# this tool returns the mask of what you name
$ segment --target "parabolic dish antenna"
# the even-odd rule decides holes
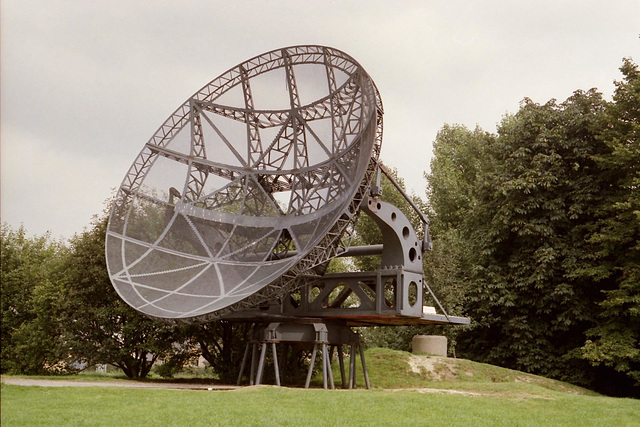
[[[283,296],[299,285],[300,278],[317,275],[340,248],[342,236],[350,225],[367,191],[377,165],[382,135],[382,103],[372,79],[354,59],[339,50],[320,46],[297,46],[270,51],[233,67],[200,89],[172,114],[144,146],[122,182],[112,208],[106,236],[106,255],[109,275],[118,294],[136,310],[156,318],[206,321]]]

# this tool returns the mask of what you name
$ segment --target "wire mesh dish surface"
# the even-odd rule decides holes
[[[279,297],[299,285],[300,277],[312,274],[334,256],[369,186],[378,158],[382,136],[382,103],[373,81],[355,60],[337,49],[319,46],[296,46],[271,51],[237,65],[203,87],[173,113],[144,146],[120,186],[111,211],[106,238],[106,259],[111,282],[123,300],[139,311],[153,317],[167,319],[208,320]]]

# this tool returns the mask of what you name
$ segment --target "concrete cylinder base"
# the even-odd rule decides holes
[[[447,339],[445,336],[425,335],[417,335],[412,338],[412,353],[424,353],[433,355],[447,357]]]

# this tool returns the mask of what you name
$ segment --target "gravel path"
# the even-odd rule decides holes
[[[187,383],[147,383],[122,380],[100,381],[80,381],[58,380],[15,378],[10,378],[2,377],[1,382],[5,384],[23,386],[56,387],[114,387],[135,388],[158,389],[191,390],[213,390],[217,391],[234,390],[241,387],[226,385],[210,385]],[[507,395],[512,397],[523,398],[554,399],[545,395],[537,395],[518,393],[482,392],[478,392],[461,390],[426,388],[414,388],[412,389],[387,389],[387,391],[395,392],[412,390],[419,393],[438,394],[452,394],[468,396],[498,396]]]
[[[137,388],[166,389],[214,390],[233,390],[238,387],[225,385],[211,385],[182,383],[146,383],[130,381],[122,381],[118,380],[110,381],[79,381],[57,380],[36,379],[16,378],[6,378],[4,377],[0,380],[5,384],[23,386],[58,387],[114,387]]]

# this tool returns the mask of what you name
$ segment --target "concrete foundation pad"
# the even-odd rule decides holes
[[[447,339],[445,336],[427,335],[417,335],[412,338],[412,353],[424,353],[433,355],[447,357]]]

